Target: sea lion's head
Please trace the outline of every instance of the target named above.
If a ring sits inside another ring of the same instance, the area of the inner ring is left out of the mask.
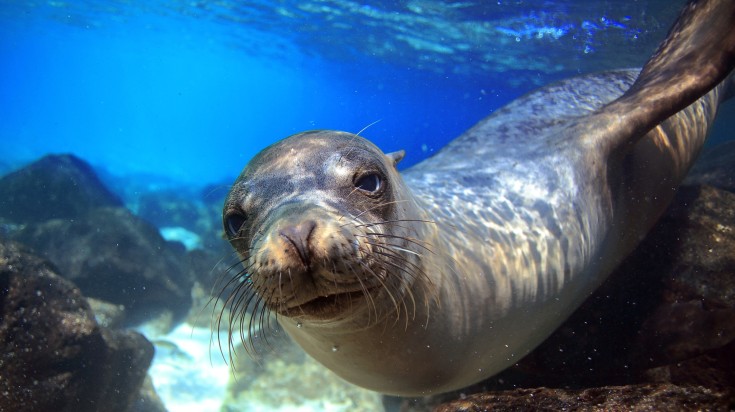
[[[224,302],[242,316],[249,306],[255,306],[254,316],[262,317],[266,310],[302,322],[333,322],[358,317],[375,321],[391,312],[411,311],[411,296],[405,296],[411,284],[423,275],[417,261],[425,248],[416,229],[417,209],[396,168],[403,155],[403,151],[385,154],[369,141],[349,133],[330,131],[311,131],[289,137],[266,148],[252,159],[233,185],[224,205],[223,222],[226,236],[239,255],[244,268],[236,278],[237,290]]]

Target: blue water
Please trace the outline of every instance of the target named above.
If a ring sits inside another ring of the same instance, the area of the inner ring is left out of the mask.
[[[403,148],[409,151],[405,166],[417,162],[514,97],[550,81],[583,72],[642,64],[673,21],[682,1],[492,1],[443,2],[430,0],[397,2],[309,1],[190,2],[163,1],[49,1],[27,2],[0,1],[0,167],[13,168],[47,153],[74,153],[113,176],[154,176],[194,185],[231,181],[254,153],[278,139],[306,129],[325,128],[357,132],[372,124],[363,134],[387,151]]]

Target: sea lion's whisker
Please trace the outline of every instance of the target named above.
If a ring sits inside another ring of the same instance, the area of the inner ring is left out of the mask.
[[[248,278],[236,287],[225,303],[225,307],[230,313],[228,322],[227,335],[228,356],[230,359],[237,356],[234,336],[239,335],[239,340],[243,345],[247,353],[254,354],[256,349],[254,345],[250,346],[247,344],[253,342],[244,335],[246,330],[249,337],[257,330],[252,324],[252,319],[254,315],[258,310],[258,304],[260,297],[253,290],[253,285]],[[245,326],[246,318],[250,320],[247,327]],[[250,312],[250,316],[245,315]]]
[[[229,310],[227,333],[227,357],[230,361],[229,364],[234,372],[233,354],[237,354],[234,351],[233,338],[233,316],[238,316],[232,314],[237,313],[232,310],[232,301],[234,301],[236,296],[238,296],[237,292],[239,288],[238,286],[235,293],[228,297],[228,302],[225,303],[225,308],[228,308]],[[224,354],[219,336],[218,335],[218,340],[220,349],[224,358]]]
[[[374,276],[374,277],[380,284],[386,292],[393,303],[397,314],[400,314],[400,306],[397,299],[391,291],[391,288],[388,287],[384,281],[384,279],[374,271],[372,267],[363,262],[359,263],[370,273]],[[399,320],[397,315],[396,322]]]
[[[282,287],[283,281],[282,277],[283,273],[282,271],[278,271],[278,275],[277,273],[278,279],[278,288],[279,296],[282,297],[283,297],[283,292]]]
[[[381,248],[382,250],[380,253],[402,261],[402,262],[412,266],[416,270],[422,275],[426,278],[428,278],[428,274],[427,276],[420,267],[420,266],[398,253],[393,250],[394,245],[385,243],[376,243],[371,241],[367,241],[368,244]],[[413,252],[418,256],[421,257],[421,254],[417,252]]]
[[[360,135],[360,134],[375,124],[376,124],[382,120],[383,119],[378,119],[369,124],[364,127],[358,132],[351,137],[351,140],[354,140],[361,136]],[[354,146],[350,148],[350,149],[346,154],[345,152],[345,156],[350,154],[352,150],[355,146]],[[338,162],[340,162],[343,156],[341,155],[338,160]],[[348,141],[348,146],[351,142],[352,141]]]
[[[369,289],[357,272],[353,267],[351,262],[346,262],[350,270],[355,273],[355,275],[361,287],[361,290],[366,298],[366,302],[368,305],[368,315],[367,326],[371,325],[371,315],[370,311],[372,307],[373,312],[374,311],[376,322],[378,321],[379,317],[377,310],[377,306],[371,293]]]
[[[396,250],[415,255],[420,257],[423,256],[419,253],[393,244],[389,244],[385,243],[386,247],[390,247],[392,249]]]
[[[272,349],[272,346],[268,337],[271,334],[267,333],[270,321],[270,316],[272,312],[270,306],[266,301],[261,305],[261,309],[258,315],[258,328],[261,332],[260,336],[263,340],[263,341],[269,349]],[[272,294],[276,292],[274,288]]]
[[[269,297],[263,297],[259,294],[253,293],[249,299],[247,307],[250,307],[250,300],[254,298],[253,308],[251,311],[251,316],[247,317],[247,328],[246,325],[246,316],[241,316],[239,324],[239,335],[241,343],[249,343],[245,346],[247,351],[252,350],[253,354],[257,353],[257,350],[254,339],[257,335],[257,331],[262,329],[262,314],[268,310],[264,300],[269,299]],[[247,331],[247,336],[244,335],[245,331]]]
[[[361,134],[369,128],[378,123],[381,121],[382,121],[382,119],[378,119],[374,121],[363,127],[361,130],[354,134],[355,137],[353,139],[358,137],[362,135]]]
[[[212,286],[209,293],[210,297],[207,302],[198,312],[196,316],[197,321],[199,317],[208,306],[218,300],[218,295],[213,292],[217,289],[217,285],[224,280],[228,273],[236,267],[240,267],[245,262],[239,258],[236,263],[229,267],[225,269],[224,273],[223,273],[216,277],[215,281]],[[219,264],[223,263],[226,257],[222,257],[213,265],[209,272],[209,275],[212,275],[212,273]],[[216,310],[215,305],[212,305],[212,315],[214,315]],[[212,338],[212,334],[210,332],[210,339]],[[192,331],[193,334],[193,328]]]
[[[364,210],[352,218],[356,220],[360,218],[361,216],[370,211],[384,207],[391,204],[396,204],[406,202],[409,200],[396,200],[394,201],[386,202],[376,205]]]
[[[411,250],[403,246],[385,242],[384,240],[372,240],[371,236],[375,236],[384,239],[400,239],[405,240],[409,244],[413,243],[433,253],[430,249],[429,249],[420,243],[425,242],[397,235],[390,235],[374,231],[372,228],[365,228],[369,230],[366,235],[355,234],[356,237],[364,237],[366,243],[376,247],[379,247],[387,251],[389,250],[393,250],[391,253],[393,257],[411,265],[425,277],[429,277],[421,270],[419,266],[398,253],[395,253],[395,250],[403,251],[421,258],[423,256],[420,252]]]
[[[400,302],[402,306],[396,306],[396,316],[393,325],[396,325],[400,319],[401,307],[405,310],[406,316],[406,325],[408,325],[409,320],[413,317],[415,317],[415,301],[412,294],[408,295],[410,299],[411,297],[414,310],[414,315],[411,316],[403,293],[406,289],[403,279],[398,277],[390,280],[398,280],[398,284],[390,284],[390,289],[399,296],[401,297]],[[384,266],[383,270],[387,273],[391,273]],[[380,264],[382,265],[390,262],[381,261]]]
[[[238,293],[241,283],[227,297],[222,304],[222,307],[216,317],[216,325],[218,346],[224,361],[224,353],[222,349],[221,341],[219,333],[222,329],[222,323],[225,311],[228,310],[228,304]],[[218,301],[222,301],[222,297],[229,285],[244,277],[247,277],[247,268],[243,268],[238,274],[232,277],[228,283],[224,286],[216,297],[212,297]],[[210,343],[213,339],[214,330],[210,334]],[[217,309],[213,304],[213,312]],[[208,304],[212,302],[211,298]],[[230,311],[230,318],[232,316]]]
[[[231,278],[223,287],[220,292],[216,297],[217,301],[221,301],[221,298],[226,291],[232,284],[236,284],[235,289],[228,294],[227,298],[223,302],[222,308],[220,312],[221,315],[231,306],[232,302],[238,295],[240,290],[246,283],[249,278],[248,271],[250,267],[245,267],[236,275]],[[213,307],[213,311],[217,308]]]
[[[207,305],[219,301],[226,289],[234,282],[238,281],[243,272],[247,272],[247,268],[243,270],[242,268],[246,260],[243,259],[233,264],[224,270],[223,275],[218,276],[210,291],[211,298],[208,301]],[[233,276],[228,276],[229,272],[230,272],[236,268],[238,268],[238,273]],[[218,287],[221,282],[222,282],[228,277],[228,281],[222,287]],[[220,289],[220,292],[216,294],[213,292],[217,289]],[[213,305],[213,311],[216,309]]]
[[[414,280],[422,278],[408,269],[389,260],[381,260],[382,264],[390,266],[404,273]],[[395,259],[402,259],[404,264],[406,263],[413,264],[404,258],[398,254],[375,250],[372,252],[386,257],[388,257]],[[409,294],[412,300],[413,306],[413,314],[412,318],[415,318],[416,310],[416,302],[413,298],[413,294]],[[404,285],[403,289],[407,290],[411,288],[404,287],[408,285]],[[419,275],[426,275],[421,272],[419,272]],[[403,280],[399,276],[398,279]],[[406,308],[408,312],[408,308],[406,307]]]
[[[367,227],[379,225],[398,223],[405,222],[409,223],[416,222],[423,223],[436,224],[436,221],[423,219],[396,219],[394,220],[387,220],[358,224],[354,225],[357,227],[363,227],[363,226]]]
[[[386,233],[374,232],[370,232],[368,236],[374,236],[384,238],[389,238],[400,239],[413,244],[433,254],[435,254],[431,247],[432,246],[429,242],[419,239],[406,236],[397,235]],[[354,236],[365,236],[357,234]]]
[[[402,256],[391,248],[384,247],[382,252],[379,252],[380,254],[393,257],[394,260],[400,261],[403,265],[407,265],[409,267],[406,267],[395,265],[399,270],[405,274],[408,278],[404,280],[404,289],[412,296],[410,296],[414,303],[414,317],[416,310],[415,301],[413,295],[413,291],[410,285],[417,282],[425,287],[432,283],[430,278],[424,271],[421,266]],[[389,264],[394,265],[391,261]]]
[[[246,313],[250,299],[254,294],[247,293],[251,289],[250,285],[244,284],[238,285],[236,294],[237,298],[232,301],[230,307],[230,314],[237,314]],[[239,327],[240,340],[244,342],[243,327],[242,321],[245,317],[244,315],[239,315],[240,322]],[[229,328],[229,334],[232,335],[233,329],[233,324],[231,321]],[[238,315],[234,318],[237,319]]]

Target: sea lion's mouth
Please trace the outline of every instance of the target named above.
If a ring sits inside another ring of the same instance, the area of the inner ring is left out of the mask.
[[[329,319],[334,318],[354,308],[360,307],[365,304],[368,294],[372,293],[372,289],[338,293],[325,296],[320,296],[295,306],[286,308],[280,311],[280,315],[288,317],[305,317],[319,319]]]

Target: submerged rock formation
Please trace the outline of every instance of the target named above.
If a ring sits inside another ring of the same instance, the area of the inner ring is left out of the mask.
[[[123,208],[97,208],[76,219],[54,219],[27,226],[12,236],[13,239],[30,246],[55,264],[66,278],[71,280],[88,296],[125,306],[127,324],[134,324],[169,310],[175,320],[184,318],[191,305],[191,291],[194,281],[194,275],[188,266],[185,251],[166,242],[155,228]]]
[[[31,254],[22,246],[14,242],[0,241],[0,411],[128,411],[133,404],[140,405],[139,392],[153,355],[153,347],[142,335],[129,331],[111,330],[98,325],[86,299],[72,283],[59,276],[51,264]]]
[[[13,230],[6,230],[9,237],[31,247],[40,255],[54,263],[62,276],[73,281],[85,295],[125,306],[126,324],[133,324],[163,313],[174,323],[183,318],[191,306],[191,290],[196,276],[188,266],[185,252],[179,244],[166,242],[155,227],[125,209],[121,201],[102,184],[90,166],[72,155],[50,155],[0,179],[0,223],[14,224]]]
[[[122,201],[105,187],[88,164],[74,155],[48,155],[25,167],[0,178],[0,216],[14,223],[36,223],[55,218],[76,218],[98,207],[122,207]]]

